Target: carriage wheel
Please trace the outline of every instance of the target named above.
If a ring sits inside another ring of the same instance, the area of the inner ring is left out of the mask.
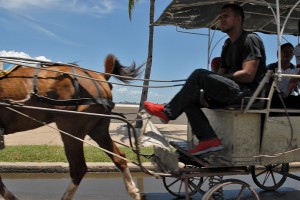
[[[263,168],[261,169],[256,166],[251,166],[250,169],[252,176],[253,180],[257,186],[263,189],[268,191],[272,191],[278,189],[284,183],[287,178],[287,174],[289,171],[289,163],[285,163],[281,164],[275,164],[263,166],[258,166]]]
[[[178,177],[163,177],[163,182],[165,187],[168,192],[177,197],[182,198],[186,196],[185,189],[185,184],[184,179],[182,179]],[[191,177],[193,178],[188,178],[188,191],[189,197],[193,196],[194,195],[198,192],[202,194],[203,194],[206,192],[201,189],[202,184],[209,178],[199,177]]]
[[[203,195],[202,200],[210,200],[215,199],[214,196],[214,194],[219,192],[221,189],[222,191],[229,190],[233,191],[232,190],[236,191],[236,189],[240,189],[239,190],[237,193],[229,192],[228,195],[224,195],[223,198],[226,199],[234,199],[239,200],[243,198],[260,200],[258,199],[260,199],[258,195],[252,187],[248,184],[240,180],[234,179],[227,179],[222,181],[213,187],[209,190]]]

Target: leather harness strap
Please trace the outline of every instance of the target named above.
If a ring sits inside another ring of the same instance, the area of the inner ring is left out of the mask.
[[[49,104],[59,106],[72,106],[85,105],[98,104],[103,105],[107,113],[109,111],[108,107],[110,108],[114,108],[115,104],[111,100],[105,99],[103,97],[98,83],[93,79],[93,83],[94,83],[97,89],[99,96],[99,98],[80,98],[79,91],[79,85],[76,73],[73,67],[71,67],[74,77],[75,97],[77,98],[73,99],[61,100],[54,99],[44,96],[38,94],[38,74],[40,70],[41,66],[40,64],[35,70],[33,78],[33,92],[31,95],[31,97],[39,101]],[[87,71],[83,71],[90,77],[92,77]]]
[[[38,91],[37,86],[37,80],[39,71],[41,67],[41,64],[38,64],[38,66],[35,70],[35,72],[33,78],[33,90],[34,94],[37,94]]]
[[[115,104],[111,101],[106,99],[101,99],[101,102],[99,99],[101,98],[94,99],[96,98],[80,98],[76,99],[60,100],[54,99],[39,95],[35,93],[33,95],[32,93],[32,98],[48,104],[59,106],[74,106],[83,105],[100,104],[104,105],[107,107],[113,108]]]
[[[77,74],[75,69],[74,66],[70,66],[71,69],[74,77],[74,81],[73,85],[74,83],[75,93],[75,98],[80,98],[79,91],[80,93],[79,82],[78,84]]]
[[[99,98],[95,99],[95,100],[100,102],[98,103],[101,104],[104,106],[106,114],[109,110],[107,107],[107,105],[102,101],[104,100],[103,97],[101,90],[99,86],[99,83],[94,79],[92,79],[95,86],[98,92]],[[89,73],[85,70],[84,69],[84,73],[91,78],[93,78],[90,73]]]
[[[74,66],[72,64],[70,67],[73,74],[74,79],[73,77],[74,82],[73,83],[75,91],[75,95],[74,95],[76,99],[80,98],[80,94],[79,96],[80,90],[79,85],[77,77],[77,74]],[[78,105],[76,105],[74,109],[76,111],[78,109]]]

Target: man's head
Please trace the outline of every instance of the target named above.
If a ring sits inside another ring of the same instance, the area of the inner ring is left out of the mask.
[[[294,55],[294,46],[290,43],[285,43],[281,45],[281,60],[284,62],[290,62]]]
[[[239,5],[233,4],[225,4],[222,8],[220,13],[219,16],[220,24],[220,28],[223,32],[228,33],[233,29],[236,27],[241,28],[242,28],[243,23],[245,18],[243,9]]]

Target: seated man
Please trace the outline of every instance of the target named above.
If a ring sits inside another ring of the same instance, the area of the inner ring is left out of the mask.
[[[287,74],[297,74],[299,70],[296,67],[291,61],[294,55],[294,48],[292,44],[290,43],[286,43],[281,45],[281,69],[282,73]],[[278,87],[281,92],[286,96],[290,95],[294,95],[296,96],[298,95],[298,91],[288,91],[288,85],[290,80],[291,79],[287,77],[283,77],[278,83]],[[278,62],[274,62],[276,63],[269,64],[267,67],[268,69],[274,71],[272,72],[277,72],[278,66]]]
[[[285,107],[290,108],[300,108],[300,106],[298,106],[300,99],[299,93],[298,89],[299,83],[296,79],[292,79],[288,77],[282,77],[280,81],[278,81],[277,85],[280,93],[275,92],[272,98],[271,107],[274,108],[281,108]],[[293,64],[292,65],[291,61],[294,55],[294,48],[292,44],[290,43],[286,43],[281,45],[281,65],[282,73],[287,74],[295,74],[299,73],[299,69]],[[273,71],[276,72],[278,68],[278,62],[277,62],[269,65],[268,64],[268,69]]]
[[[185,112],[190,123],[193,132],[199,140],[199,144],[188,152],[194,155],[198,155],[209,152],[224,149],[220,141],[211,126],[208,120],[201,109],[202,106],[199,101],[200,90],[203,90],[205,95],[209,102],[209,107],[221,107],[233,104],[240,103],[245,96],[251,96],[256,89],[262,77],[266,71],[266,59],[264,46],[262,41],[258,35],[247,31],[243,30],[244,14],[243,9],[239,6],[235,4],[225,4],[219,13],[220,29],[229,36],[222,49],[221,58],[221,65],[218,74],[204,69],[196,69],[190,76],[182,88],[169,103],[165,105],[157,104],[145,101],[144,106],[148,113],[158,117],[167,122],[176,118]]]

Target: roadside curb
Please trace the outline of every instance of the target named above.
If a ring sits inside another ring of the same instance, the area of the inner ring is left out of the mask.
[[[68,173],[69,171],[69,165],[68,163],[60,162],[45,162],[41,163],[33,162],[0,162],[0,173]],[[119,172],[119,171],[115,165],[111,162],[88,162],[87,164],[88,168],[88,172],[105,172],[109,173],[114,172]],[[141,167],[134,164],[130,163],[128,165],[129,167],[131,172],[142,172]],[[145,168],[152,171],[156,171],[156,166],[155,166],[150,162],[145,162],[141,164]],[[293,163],[289,163],[289,166],[291,169],[296,168],[300,168],[300,162],[295,162]]]
[[[68,173],[69,171],[69,165],[68,163],[60,162],[45,162],[41,163],[33,162],[0,162],[0,173]],[[119,172],[118,168],[111,162],[87,162],[88,170],[88,172]],[[131,163],[128,164],[131,172],[140,172],[142,171],[140,167]],[[156,170],[156,168],[153,164],[149,162],[146,162],[142,164],[144,168],[154,171]]]

